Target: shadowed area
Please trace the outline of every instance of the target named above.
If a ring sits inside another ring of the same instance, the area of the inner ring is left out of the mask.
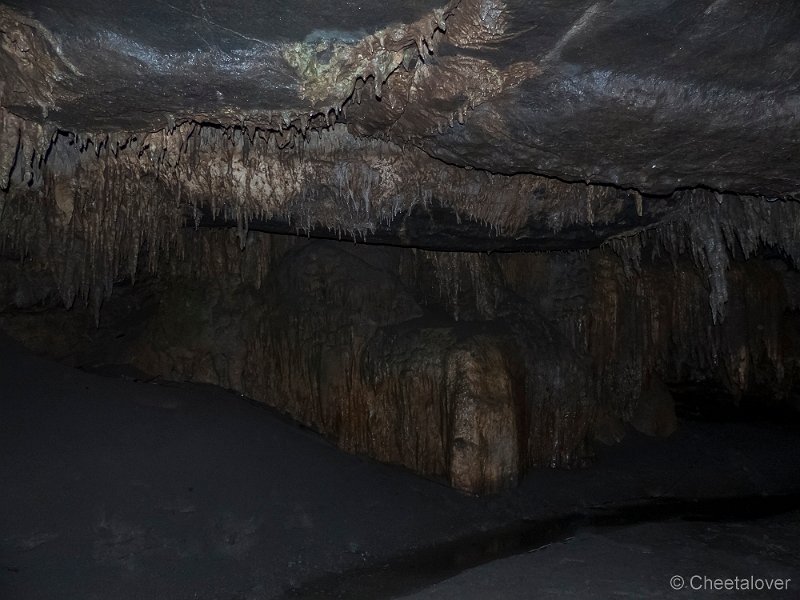
[[[317,436],[246,401],[209,386],[178,386],[91,375],[32,357],[4,337],[0,367],[3,418],[0,427],[0,475],[5,483],[0,503],[0,590],[9,598],[75,597],[156,598],[250,598],[305,597],[315,589],[328,590],[321,597],[383,597],[385,584],[401,594],[510,552],[527,550],[540,534],[541,544],[555,543],[597,522],[626,523],[684,515],[727,519],[737,515],[735,501],[670,504],[669,497],[796,493],[797,454],[798,433],[767,425],[692,425],[667,443],[635,438],[622,447],[604,452],[594,469],[580,473],[540,472],[528,478],[519,490],[484,499],[465,496],[436,483],[361,458],[342,455]],[[797,499],[752,500],[752,511],[797,509]],[[419,572],[401,567],[423,548],[429,568]],[[685,534],[648,524],[668,544],[678,544]],[[337,587],[350,579],[347,572],[363,569],[361,588]],[[589,560],[595,550],[576,549],[570,556]],[[368,573],[386,570],[389,584]],[[786,520],[787,536],[797,522]],[[476,544],[497,550],[475,552]],[[330,573],[326,581],[317,581],[320,573]],[[760,443],[766,433],[772,443]]]

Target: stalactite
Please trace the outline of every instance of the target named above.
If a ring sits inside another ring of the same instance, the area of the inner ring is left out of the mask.
[[[675,194],[675,203],[682,208],[659,226],[624,238],[611,240],[607,243],[623,261],[627,274],[637,270],[642,258],[642,249],[648,245],[654,255],[664,251],[672,260],[689,253],[708,281],[708,303],[715,323],[724,321],[729,293],[727,272],[732,258],[738,256],[747,259],[766,247],[778,249],[797,264],[797,258],[800,254],[800,203],[793,201],[767,202],[764,198],[723,194],[702,190],[692,190]]]
[[[41,183],[9,192],[6,197],[7,204],[0,220],[0,230],[3,234],[5,251],[27,256],[39,264],[46,266],[56,274],[64,305],[71,306],[78,297],[84,303],[92,303],[98,315],[103,300],[109,296],[115,281],[125,277],[135,278],[140,254],[146,252],[156,256],[168,245],[180,229],[182,218],[174,207],[162,201],[169,194],[164,184],[154,177],[139,177],[104,148],[99,155],[87,150],[68,159],[55,159],[41,170]]]
[[[97,286],[97,299],[108,295],[111,282],[120,277],[136,277],[139,251],[119,244],[148,245],[148,266],[156,268],[161,239],[167,247],[184,221],[187,206],[208,208],[214,214],[228,214],[238,225],[240,246],[246,243],[249,220],[255,218],[289,217],[306,231],[318,226],[364,237],[405,210],[435,198],[463,218],[487,225],[500,234],[512,235],[528,222],[546,222],[555,234],[574,226],[592,227],[612,222],[633,201],[641,213],[647,199],[610,187],[572,184],[530,175],[509,177],[443,165],[418,152],[376,139],[355,138],[341,123],[310,136],[293,127],[282,132],[235,126],[204,125],[185,120],[157,132],[111,136],[104,134],[63,134],[20,119],[3,110],[3,133],[0,137],[0,161],[11,176],[11,188],[2,196],[6,214],[0,220],[6,247],[15,246],[13,211],[22,208],[21,195],[54,207],[46,178],[76,179],[74,223],[68,226],[50,218],[48,240],[61,239],[65,252],[88,252],[90,256],[65,267],[63,281],[64,299],[68,304],[76,295],[88,301],[87,289]],[[800,216],[795,202],[773,202],[697,190],[674,194],[675,214],[656,227],[611,243],[631,274],[637,271],[644,243],[672,258],[689,252],[708,277],[710,310],[716,321],[724,319],[727,294],[726,272],[732,252],[748,257],[763,246],[773,246],[791,257],[800,256]],[[87,214],[93,210],[99,215],[94,222]],[[68,236],[77,236],[80,241],[67,243]],[[128,272],[111,273],[118,265]],[[102,252],[110,253],[107,261],[100,258]],[[115,258],[122,252],[124,263]]]

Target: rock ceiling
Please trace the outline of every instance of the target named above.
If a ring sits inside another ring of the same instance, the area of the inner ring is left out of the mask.
[[[689,252],[711,273],[712,292],[724,299],[722,278],[728,251],[747,254],[766,244],[795,257],[796,201],[800,195],[800,6],[790,0],[763,3],[731,0],[578,0],[560,1],[490,0],[343,2],[329,8],[314,2],[159,0],[122,4],[93,1],[7,0],[0,8],[0,111],[0,202],[5,212],[0,228],[5,247],[63,262],[68,254],[83,253],[83,267],[62,266],[66,299],[93,286],[105,291],[125,263],[134,275],[143,244],[154,254],[185,223],[310,233],[440,249],[511,250],[580,249],[611,241],[620,246],[642,246],[642,232],[651,232],[674,252]]]
[[[150,0],[121,6],[99,1],[10,0],[2,11],[3,53],[3,106],[14,114],[82,135],[155,131],[189,121],[281,133],[324,129],[333,121],[346,123],[351,131],[418,148],[447,163],[505,174],[533,173],[660,193],[696,186],[746,193],[791,197],[800,193],[798,110],[800,106],[800,6],[788,0],[772,2],[767,11],[760,2],[635,0],[597,1],[456,0],[446,5],[433,1],[343,2],[325,9],[316,2],[221,2],[217,0]]]

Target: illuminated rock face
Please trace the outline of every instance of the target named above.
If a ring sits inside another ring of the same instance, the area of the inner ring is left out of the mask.
[[[469,347],[457,351],[449,357],[448,374],[451,427],[448,452],[448,473],[450,484],[459,489],[477,492],[493,492],[516,483],[524,468],[523,439],[521,428],[525,414],[523,381],[508,370],[501,350],[491,344],[491,339],[471,338]]]
[[[0,312],[4,327],[51,354],[134,364],[157,376],[223,385],[271,405],[329,436],[342,448],[439,477],[468,492],[490,492],[513,484],[530,466],[572,466],[590,456],[590,440],[617,441],[628,423],[650,434],[667,435],[676,427],[671,392],[706,384],[737,399],[792,405],[796,378],[800,189],[800,6],[789,0],[775,1],[770,9],[723,2],[475,0],[349,3],[324,13],[314,2],[225,3],[139,2],[109,7],[96,2],[8,0],[0,7]],[[318,239],[357,241],[356,247]]]

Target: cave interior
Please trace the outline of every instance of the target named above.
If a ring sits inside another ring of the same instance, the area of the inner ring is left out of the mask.
[[[322,5],[308,0],[139,0],[1,0],[0,5],[0,404],[0,595],[4,598],[532,598],[665,597],[679,589],[748,591],[786,598],[800,585],[800,158],[800,4],[726,0],[383,0]]]

